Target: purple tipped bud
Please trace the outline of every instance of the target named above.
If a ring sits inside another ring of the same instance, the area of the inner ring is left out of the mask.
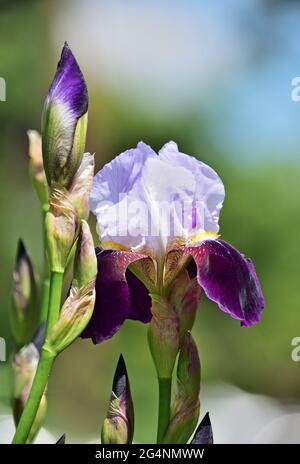
[[[56,443],[57,444],[65,444],[66,438],[66,434],[63,434],[58,440]]]
[[[12,367],[13,381],[12,402],[13,414],[16,427],[17,426],[23,411],[30,392],[38,364],[39,360],[39,353],[34,344],[30,342],[30,344],[22,348],[15,356],[13,360]],[[28,438],[27,443],[31,443],[39,431],[44,421],[46,410],[46,399],[45,394],[43,394],[38,411],[33,424]]]
[[[48,203],[48,187],[45,173],[43,164],[42,149],[42,143],[40,134],[34,130],[28,130],[27,133],[29,141],[29,171],[32,184],[42,207],[46,208]]]
[[[36,325],[38,317],[37,291],[33,268],[31,261],[27,253],[22,240],[19,240],[15,268],[13,276],[12,309],[10,315],[11,326],[14,338],[18,345],[22,346],[28,343],[31,339],[36,329]]]
[[[124,359],[122,355],[120,356],[113,381],[112,391],[107,416],[103,424],[101,435],[101,440],[103,444],[128,444],[132,443],[134,428],[134,411],[128,376]]]
[[[177,388],[176,395],[172,403],[171,412],[171,419],[164,438],[164,443],[187,443],[198,421],[200,406],[199,398],[200,388],[200,362],[196,345],[189,331],[184,337],[178,361],[177,370]]]
[[[88,96],[85,81],[78,64],[67,43],[65,43],[54,79],[49,90],[44,106],[42,120],[42,138],[44,165],[48,183],[50,187],[60,186],[68,188],[81,162],[83,156],[85,144],[87,125]]]
[[[174,307],[167,300],[160,296],[151,294],[152,304],[151,312],[153,316],[150,323],[149,328],[148,337],[150,349],[157,372],[159,378],[170,378],[172,374],[179,347],[179,322],[177,313]]]
[[[213,438],[213,433],[209,415],[208,411],[197,428],[193,437],[191,444],[212,444],[214,443]]]
[[[45,224],[46,232],[48,257],[51,271],[63,273],[65,269],[67,262],[70,253],[76,238],[76,234],[77,220],[76,213],[67,193],[59,190],[54,189],[50,199],[50,208],[46,215]]]
[[[76,279],[78,287],[80,288],[85,285],[92,280],[96,278],[97,270],[97,261],[93,238],[88,224],[85,220],[81,220],[81,228],[77,244],[77,247],[74,265],[74,278]]]

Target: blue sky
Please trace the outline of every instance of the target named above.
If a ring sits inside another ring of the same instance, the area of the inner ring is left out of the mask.
[[[291,100],[291,80],[296,76],[300,76],[300,7],[286,1],[285,8],[268,9],[263,1],[255,0],[209,0],[169,1],[113,0],[109,2],[99,2],[95,0],[74,0],[60,3],[62,9],[57,11],[53,37],[54,49],[58,51],[63,41],[68,40],[90,78],[95,82],[121,95],[127,94],[150,111],[159,111],[168,114],[183,111],[190,107],[199,108],[199,115],[204,109],[212,119],[211,129],[214,140],[236,157],[250,161],[262,157],[298,159],[300,152],[300,104]]]

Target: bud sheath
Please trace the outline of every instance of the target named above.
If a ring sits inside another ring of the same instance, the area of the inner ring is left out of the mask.
[[[151,294],[152,304],[151,310],[153,315],[149,327],[148,337],[150,349],[159,379],[167,379],[171,378],[175,362],[179,347],[179,322],[176,310],[166,299],[158,295]]]
[[[194,430],[198,420],[200,407],[199,397],[200,389],[200,362],[196,345],[190,333],[188,331],[184,337],[178,361],[177,370],[177,391],[171,409],[171,420],[163,441],[165,443],[173,443],[182,444],[186,443]]]
[[[132,444],[134,428],[134,411],[128,376],[125,363],[122,355],[121,355],[118,362],[114,377],[111,396],[107,416],[104,421],[101,434],[101,440],[103,444]]]

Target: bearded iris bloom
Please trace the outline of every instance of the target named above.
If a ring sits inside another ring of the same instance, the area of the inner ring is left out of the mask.
[[[249,326],[259,321],[264,305],[264,299],[253,263],[231,245],[219,238],[219,214],[224,200],[225,192],[221,179],[212,168],[192,157],[180,152],[175,142],[168,142],[157,154],[148,146],[140,141],[135,149],[127,150],[102,168],[95,177],[90,199],[90,208],[97,218],[97,228],[102,247],[98,251],[98,272],[96,284],[96,303],[93,316],[82,337],[91,337],[95,344],[111,337],[127,319],[139,320],[147,324],[152,318],[150,292],[165,295],[177,276],[184,270],[195,269],[198,283],[209,299],[217,303],[220,309],[241,322],[242,326]]]

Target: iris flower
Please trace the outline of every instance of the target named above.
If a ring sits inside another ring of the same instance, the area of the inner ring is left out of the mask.
[[[264,305],[263,294],[252,262],[231,245],[219,238],[219,216],[225,196],[224,186],[220,178],[212,168],[193,157],[180,152],[175,142],[168,142],[157,154],[148,146],[141,141],[136,148],[125,151],[103,167],[95,176],[90,199],[90,207],[97,219],[97,228],[102,248],[98,250],[98,272],[96,284],[96,303],[91,321],[83,334],[84,338],[91,337],[95,344],[109,338],[119,329],[126,319],[138,320],[146,323],[151,320],[151,299],[148,293],[165,295],[177,276],[186,269],[190,272],[194,267],[198,283],[208,298],[217,303],[220,309],[245,326],[249,326],[259,321]]]

